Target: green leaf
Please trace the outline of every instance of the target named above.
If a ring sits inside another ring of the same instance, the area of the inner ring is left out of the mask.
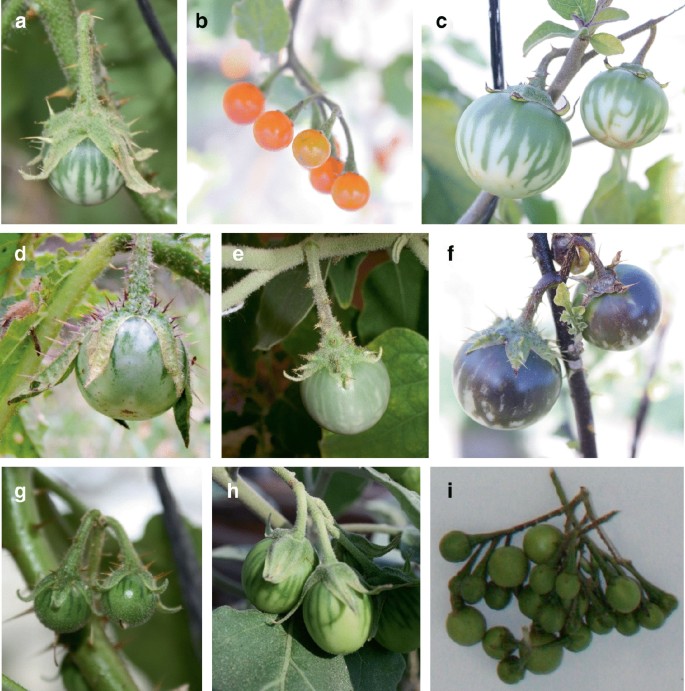
[[[403,54],[396,57],[394,61],[381,71],[381,80],[383,87],[385,100],[402,116],[411,116],[413,111],[412,80],[413,59],[411,54]]]
[[[679,190],[679,178],[681,166],[675,162],[671,156],[667,156],[656,163],[645,172],[649,185],[639,204],[635,219],[637,223],[681,224],[685,222],[685,200]]]
[[[451,36],[447,42],[454,52],[463,58],[479,66],[486,67],[489,63],[478,46],[475,41],[461,39],[455,36]]]
[[[407,517],[415,527],[420,528],[420,495],[413,491],[406,488],[391,478],[386,474],[378,471],[371,467],[366,469],[372,477],[374,479],[388,489],[392,495],[396,498]]]
[[[290,16],[281,0],[240,0],[233,7],[236,34],[241,38],[247,39],[256,51],[263,53],[276,53],[287,45],[292,25]]]
[[[388,329],[395,327],[405,327],[427,335],[427,304],[428,276],[426,270],[411,252],[406,251],[401,254],[400,263],[386,262],[377,266],[369,273],[362,287],[364,308],[357,322],[357,328],[361,342],[366,343]]]
[[[18,249],[21,236],[19,233],[3,233],[0,237],[0,296],[4,295],[7,285],[8,280],[11,275],[10,269],[15,263],[15,251]]]
[[[404,673],[405,664],[402,656],[385,650],[372,641],[357,652],[347,656],[331,656],[320,651],[307,634],[299,612],[282,625],[273,625],[274,616],[253,610],[237,611],[229,607],[219,607],[212,613],[212,688],[216,691],[232,691],[236,689],[278,689],[282,691],[301,691],[305,689],[325,689],[329,691],[395,691]]]
[[[626,51],[621,41],[616,37],[610,34],[604,33],[596,33],[590,37],[590,42],[593,48],[599,53],[605,56],[622,54]]]
[[[524,42],[523,47],[523,53],[524,57],[529,53],[531,49],[546,40],[555,37],[575,38],[578,33],[575,29],[564,26],[551,21],[545,21],[536,28],[533,31]]]
[[[526,216],[532,224],[557,224],[559,221],[556,203],[552,201],[544,199],[541,195],[535,195],[519,201]]]
[[[339,54],[333,41],[327,37],[317,37],[314,51],[317,57],[319,64],[317,71],[317,77],[321,83],[325,83],[336,80],[346,79],[353,73],[360,68],[359,62],[350,60]]]
[[[600,179],[596,190],[591,200],[583,213],[582,223],[623,223],[628,224],[635,223],[636,211],[643,199],[644,193],[637,183],[632,182],[627,179],[623,162],[625,154],[619,151],[615,151],[611,167]]]
[[[365,258],[365,254],[357,254],[342,259],[334,263],[331,267],[329,273],[329,277],[336,299],[341,306],[346,309],[350,307],[353,298],[359,266]]]
[[[202,665],[200,660],[195,654],[190,634],[187,609],[185,608],[174,614],[157,612],[149,622],[139,629],[119,630],[119,639],[124,653],[139,669],[143,670],[156,688],[176,688],[187,685],[194,691],[201,690]],[[178,579],[178,566],[175,562],[162,514],[149,519],[143,537],[134,545],[145,560],[153,561],[153,574],[165,573],[170,585],[161,597],[164,604],[172,607],[183,603],[181,589]],[[200,568],[202,534],[199,528],[188,525],[193,548]],[[164,656],[158,653],[164,649]]]
[[[383,361],[387,368],[391,384],[391,392],[388,408],[379,422],[367,431],[357,435],[338,435],[325,431],[320,445],[322,456],[356,458],[398,458],[426,457],[428,452],[428,342],[423,336],[407,329],[389,329],[368,345],[371,350],[383,349]]]
[[[26,428],[20,415],[16,414],[10,420],[5,434],[0,437],[0,456],[4,457],[25,458],[40,458],[42,454]]]
[[[424,168],[428,174],[427,190],[423,200],[422,213],[424,223],[454,223],[468,207],[480,190],[468,177],[461,166],[456,153],[455,140],[457,122],[462,110],[453,100],[429,94],[422,96],[422,153]]]
[[[629,14],[625,10],[609,7],[597,13],[594,18],[592,24],[596,26],[605,23],[626,20],[629,18]]]
[[[574,306],[569,289],[566,284],[560,283],[555,291],[554,304],[563,308],[560,318],[561,322],[566,324],[570,335],[574,336],[582,333],[587,325],[582,318],[586,309],[582,305]]]
[[[268,350],[287,336],[306,317],[313,305],[313,298],[311,290],[307,286],[309,278],[306,266],[302,265],[278,275],[266,285],[262,291],[256,321],[258,338],[255,348],[261,350]]]
[[[581,18],[585,23],[589,22],[595,12],[596,6],[595,0],[548,0],[550,7],[562,17],[568,20],[572,19],[574,15]]]

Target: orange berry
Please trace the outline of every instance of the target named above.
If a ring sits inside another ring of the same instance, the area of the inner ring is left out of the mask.
[[[308,169],[316,168],[324,164],[331,154],[331,143],[321,130],[307,129],[298,133],[294,139],[292,145],[293,155],[300,165]]]
[[[311,184],[315,190],[330,195],[333,184],[338,176],[342,174],[344,167],[343,162],[331,155],[324,164],[311,170],[309,175]]]
[[[352,211],[360,209],[368,202],[370,195],[370,190],[369,185],[365,178],[357,173],[347,172],[337,177],[333,184],[331,192],[333,200],[337,206],[342,209]]]
[[[253,133],[255,140],[259,146],[267,150],[274,151],[283,149],[290,145],[293,139],[294,131],[294,126],[292,121],[284,112],[277,110],[263,112],[255,121],[253,127]]]
[[[249,124],[255,121],[264,109],[265,99],[264,95],[260,89],[254,84],[247,82],[239,82],[227,88],[223,97],[223,108],[228,118],[236,124]]]

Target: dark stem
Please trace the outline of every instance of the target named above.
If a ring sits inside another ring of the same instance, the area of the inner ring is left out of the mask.
[[[505,84],[504,75],[503,57],[500,14],[499,0],[489,0],[490,47],[491,51],[491,66],[493,78],[493,87],[496,89],[503,89]]]
[[[561,320],[562,307],[554,304],[555,291],[550,288],[547,292],[551,308],[557,336],[557,342],[565,367],[572,402],[574,409],[580,451],[583,458],[597,458],[597,453],[593,415],[589,388],[585,377],[581,355],[577,350],[574,340]],[[546,234],[542,233],[534,233],[531,237],[533,248],[533,254],[543,276],[554,272],[553,258]]]
[[[488,223],[497,205],[499,198],[496,196],[484,191],[481,191],[468,209],[457,222],[457,224],[481,224]]]
[[[557,286],[562,280],[559,274],[556,271],[549,274],[544,274],[533,288],[519,319],[522,322],[531,324],[543,296],[547,291]]]
[[[137,0],[140,11],[148,28],[154,39],[157,46],[162,54],[172,67],[174,73],[177,73],[177,61],[173,50],[165,35],[161,25],[149,1],[150,0]]]
[[[645,44],[640,50],[632,62],[635,64],[643,65],[644,60],[656,37],[657,29],[655,24],[650,27],[650,32],[649,37]]]
[[[189,532],[178,509],[176,501],[169,488],[162,468],[154,467],[152,471],[155,484],[164,510],[163,518],[172,551],[174,561],[178,568],[178,576],[183,598],[188,614],[191,637],[196,656],[200,659],[201,653],[202,627],[202,593],[201,571]]]
[[[662,320],[657,331],[654,353],[642,395],[635,418],[634,434],[631,446],[631,458],[637,458],[637,450],[651,403],[650,390],[652,382],[655,376],[660,362],[666,335],[670,324],[670,319],[667,315]]]

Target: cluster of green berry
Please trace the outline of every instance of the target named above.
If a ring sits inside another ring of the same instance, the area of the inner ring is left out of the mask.
[[[569,502],[561,492],[562,508],[528,522],[496,533],[469,535],[457,530],[445,533],[438,547],[443,558],[451,562],[469,561],[449,582],[452,611],[447,617],[446,628],[451,639],[464,647],[481,643],[487,655],[498,660],[497,674],[504,683],[515,684],[524,678],[526,671],[536,674],[548,674],[559,668],[565,650],[576,653],[588,648],[594,634],[604,635],[615,629],[622,635],[632,636],[642,629],[658,629],[678,604],[677,599],[646,580],[629,561],[622,559],[606,539],[600,526],[616,512],[597,518],[592,510],[587,490],[583,490]],[[482,601],[493,610],[504,610],[513,598],[517,598],[519,611],[532,621],[519,640],[504,626],[487,626],[485,616],[474,605]],[[548,521],[559,515],[567,516],[563,531]],[[521,547],[511,545],[512,536],[525,530]],[[589,534],[595,530],[606,544],[604,550]],[[580,506],[585,506],[585,516],[578,518],[575,511]]]
[[[330,195],[337,206],[345,210],[354,211],[366,205],[370,196],[370,189],[367,180],[355,171],[352,157],[346,166],[341,160],[339,148],[334,138],[321,129],[308,128],[295,135],[293,121],[303,106],[299,104],[289,111],[273,110],[265,111],[265,94],[257,85],[247,82],[238,82],[227,88],[223,97],[224,112],[232,122],[243,125],[252,124],[254,139],[259,146],[269,151],[279,151],[291,145],[294,157],[301,166],[308,170],[312,187],[319,192]]]
[[[42,624],[58,634],[72,633],[83,629],[96,611],[95,598],[99,600],[99,608],[106,617],[124,627],[139,626],[148,622],[156,610],[176,613],[181,607],[169,609],[161,603],[160,596],[166,589],[168,583],[166,579],[158,586],[155,579],[145,567],[121,525],[114,518],[102,516],[98,510],[91,510],[84,515],[72,544],[63,559],[58,569],[42,578],[27,597],[19,596],[23,601],[33,601],[36,615]],[[102,580],[98,580],[101,553],[106,528],[111,530],[120,547],[120,564]],[[96,564],[95,569],[84,572],[84,564]]]

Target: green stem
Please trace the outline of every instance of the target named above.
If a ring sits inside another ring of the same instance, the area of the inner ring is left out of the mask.
[[[63,485],[59,482],[48,476],[38,469],[35,469],[33,475],[36,487],[48,490],[65,501],[76,515],[80,515],[85,514],[88,510],[87,506],[82,502],[71,492]]]
[[[304,247],[309,238],[289,247],[267,249],[227,245],[222,248],[222,268],[253,270],[224,292],[222,298],[222,312],[226,313],[279,274],[302,264],[306,261]],[[345,257],[357,254],[390,249],[400,234],[394,233],[385,234],[317,235],[316,240],[320,260]],[[242,260],[236,259],[236,253],[239,249],[242,253]]]
[[[315,499],[311,497],[308,505],[309,513],[316,528],[321,561],[323,565],[331,565],[337,563],[338,561],[331,544],[325,519],[321,509]]]
[[[191,282],[208,294],[210,290],[210,263],[202,260],[188,243],[174,239],[165,234],[154,233],[152,237],[152,255],[154,262],[158,265],[164,266],[173,272]],[[117,234],[116,251],[126,250],[136,237],[131,234]]]
[[[40,531],[42,520],[38,510],[32,468],[14,468],[4,467],[2,471],[2,546],[9,551],[31,590],[47,574],[57,569],[59,561]],[[24,502],[18,502],[13,495],[17,487],[25,487]]]
[[[78,100],[86,104],[91,111],[96,110],[99,106],[94,80],[95,68],[95,41],[92,29],[94,18],[91,14],[85,12],[80,14],[77,20],[78,71]]]
[[[73,67],[78,64],[77,29],[77,12],[74,0],[51,0],[50,2],[30,3],[35,8],[49,38],[61,69],[69,86],[74,92],[77,88],[77,74]]]
[[[153,307],[153,287],[151,266],[152,262],[152,236],[148,234],[138,234],[136,238],[129,265],[127,306],[135,313],[141,315],[147,314]]]
[[[92,509],[82,516],[81,522],[71,545],[64,557],[60,566],[60,572],[68,574],[69,578],[75,577],[79,577],[81,567],[84,553],[94,526],[101,519],[101,512],[96,509]]]
[[[319,321],[318,326],[322,334],[323,338],[332,337],[340,339],[344,338],[341,326],[332,313],[331,304],[320,269],[319,249],[317,243],[313,240],[305,244],[304,251],[307,262],[309,277],[308,287],[312,290]]]
[[[27,691],[24,687],[19,684],[5,675],[4,673],[2,676],[2,691]]]
[[[305,537],[307,520],[307,499],[308,495],[304,484],[298,480],[295,474],[283,467],[275,467],[271,470],[290,486],[294,493],[296,498],[296,519],[294,527],[295,534]]]
[[[290,522],[275,508],[259,494],[244,480],[237,473],[234,475],[226,469],[220,468],[212,468],[212,474],[213,480],[226,490],[230,481],[232,485],[238,489],[238,496],[241,502],[254,514],[263,520],[265,524],[268,520],[273,527],[280,528],[290,527]]]
[[[125,567],[143,570],[146,569],[141,559],[121,523],[108,515],[105,519],[108,527],[110,527],[114,533],[120,548],[120,557]]]
[[[140,194],[126,188],[133,202],[136,204],[144,218],[150,223],[161,224],[175,224],[178,222],[176,205],[174,193],[160,187],[159,191],[153,194]],[[138,167],[145,178],[147,174],[146,162],[139,162]]]

